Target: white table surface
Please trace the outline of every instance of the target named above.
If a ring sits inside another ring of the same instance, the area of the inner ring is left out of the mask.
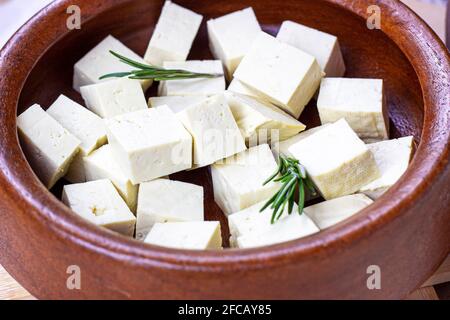
[[[14,32],[38,11],[45,6],[53,0],[0,0],[0,49],[4,45]]]
[[[0,49],[4,45],[14,32],[40,9],[53,1],[51,0],[0,0]],[[430,25],[441,38],[441,39],[445,39],[445,12],[446,14],[445,4],[447,0],[401,0],[404,2],[418,13],[423,19],[427,21]]]

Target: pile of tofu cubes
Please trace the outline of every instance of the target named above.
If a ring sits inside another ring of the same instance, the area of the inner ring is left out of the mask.
[[[38,177],[50,189],[62,177],[71,183],[64,186],[62,200],[78,215],[95,224],[151,244],[182,249],[222,249],[220,222],[205,220],[203,186],[168,179],[168,175],[181,171],[210,167],[215,201],[229,220],[231,247],[248,248],[274,244],[310,235],[350,217],[371,203],[397,181],[407,168],[412,152],[413,137],[389,140],[389,125],[382,79],[344,79],[345,67],[337,37],[291,21],[283,22],[276,38],[262,31],[252,7],[207,21],[210,49],[215,60],[186,60],[203,19],[200,15],[167,0],[143,59],[111,35],[107,37],[74,65],[73,87],[82,95],[85,107],[61,94],[45,112],[37,103],[18,116],[18,127],[24,152]],[[259,213],[261,206],[281,188],[278,182],[263,183],[277,168],[277,157],[280,153],[295,158],[302,163],[324,201],[305,208],[303,214],[287,214],[287,208],[278,222],[270,224],[271,208]],[[159,82],[158,95],[146,101],[144,94],[153,81],[122,78],[99,80],[103,74],[133,70],[110,54],[110,49],[136,61],[166,68],[184,69],[195,72],[224,74],[218,77]],[[297,120],[311,99],[316,99],[322,125],[305,131],[306,126]]]

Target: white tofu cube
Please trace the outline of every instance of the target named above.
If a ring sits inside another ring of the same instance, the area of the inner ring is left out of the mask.
[[[235,78],[234,78],[229,85],[227,89],[228,91],[236,93],[241,94],[247,95],[261,100],[261,97],[260,97],[249,87],[244,84],[240,81]]]
[[[136,219],[116,190],[111,182],[105,179],[77,184],[65,185],[63,190],[62,201],[68,206],[77,214],[91,223],[104,227],[127,236],[133,236]]]
[[[207,26],[209,41],[209,45],[214,57],[221,60],[227,73],[228,78],[231,79],[234,72],[239,64],[250,48],[251,45],[261,30],[253,9],[250,7],[245,9],[231,13],[218,18],[212,19],[207,22]]]
[[[290,146],[288,150],[291,155],[297,158],[304,167],[318,190],[326,200],[328,200],[357,192],[361,187],[381,176],[372,154],[364,143],[350,127],[346,121],[342,119],[319,130],[307,137]]]
[[[101,118],[81,105],[61,94],[47,110],[47,113],[81,141],[81,145],[80,147],[85,154],[89,154],[90,153],[106,142],[106,130],[104,122]]]
[[[83,162],[83,157],[88,155],[93,151],[107,142],[105,125],[102,119],[92,112],[64,95],[60,95],[56,101],[47,109],[47,113],[61,124],[67,130],[81,141],[80,151],[72,163],[68,172],[65,177],[69,181],[74,183],[85,182],[86,178]]]
[[[245,143],[243,138],[228,105],[224,95],[216,95],[198,104],[179,112],[177,115],[185,127],[193,137],[194,148],[193,167],[203,167],[211,164],[219,160],[233,155],[246,149]]]
[[[145,242],[154,245],[180,249],[201,250],[215,250],[222,249],[222,242],[220,224],[218,221],[197,221],[195,222],[180,222],[156,223],[145,239]]]
[[[281,26],[277,36],[277,38],[281,41],[297,48],[315,57],[327,77],[342,77],[345,73],[345,66],[344,62],[337,37],[333,35],[290,21],[284,21]]]
[[[110,50],[136,61],[146,64],[146,62],[138,55],[128,48],[113,36],[109,35],[74,65],[73,88],[80,93],[80,87],[93,84],[112,80],[110,78],[99,80],[100,77],[107,74],[121,72],[127,72],[137,69],[122,62],[116,57],[111,54]],[[152,82],[151,80],[134,80],[140,82],[144,90],[151,86]]]
[[[304,208],[304,212],[309,216],[320,229],[325,229],[349,218],[374,202],[363,194],[353,194],[326,201]]]
[[[262,214],[257,212],[253,212],[254,217],[248,219],[254,220],[256,227],[249,231],[244,229],[250,227],[244,222],[240,227],[241,231],[248,231],[237,237],[237,248],[251,248],[272,245],[301,238],[319,232],[320,230],[308,216],[304,214],[299,215],[297,211],[294,210],[290,215],[285,213],[280,219],[273,224],[270,224],[271,215],[270,210],[266,210]],[[260,220],[256,223],[256,219]],[[263,218],[266,221],[262,221]]]
[[[312,56],[296,48],[286,44],[263,32],[261,32],[253,43],[250,50],[242,60],[239,66],[233,76],[248,86],[263,98],[282,108],[295,117],[298,118],[306,105],[314,95],[319,86],[323,73],[316,59]]]
[[[137,81],[126,78],[120,78],[109,81],[80,87],[81,94],[86,104],[87,108],[98,115],[103,118],[109,118],[126,113],[147,109],[147,106],[144,94],[141,85]]]
[[[280,183],[270,182],[263,186],[263,182],[275,172],[278,166],[267,144],[257,146],[253,147],[232,157],[226,159],[211,166],[211,173],[212,177],[215,201],[226,215],[237,212],[259,202],[269,198],[275,194],[280,187]]]
[[[413,137],[411,136],[396,139],[383,141],[367,145],[367,146],[374,156],[376,162],[381,174],[379,178],[362,187],[359,191],[374,199],[380,197],[385,191],[397,182],[407,169],[413,152]]]
[[[329,125],[330,124],[326,124],[321,126],[320,126],[309,129],[298,134],[288,139],[281,141],[273,143],[271,148],[272,152],[274,155],[275,159],[278,159],[280,155],[282,155],[292,157],[292,156],[289,152],[289,148],[293,145],[305,138],[316,132]]]
[[[169,96],[153,97],[149,98],[149,107],[157,107],[165,105],[169,107],[175,114],[186,109],[195,104],[199,104],[200,103],[209,97],[205,95],[194,95],[192,96]]]
[[[256,233],[262,233],[272,228],[273,224],[271,223],[273,210],[269,207],[262,212],[259,211],[269,199],[263,201],[237,212],[233,213],[228,216],[228,222],[230,233],[230,247],[237,247],[237,239],[241,236]],[[288,215],[288,207],[286,206],[281,217]],[[293,210],[296,215],[298,211]]]
[[[185,61],[189,53],[194,40],[196,36],[203,18],[202,16],[192,11],[182,7],[170,1],[166,1],[164,5],[159,19],[154,30],[144,58],[149,63],[156,66],[162,66],[164,61]]]
[[[277,162],[281,154],[288,157],[293,157],[289,150],[290,146],[295,144],[301,140],[329,125],[330,124],[326,124],[321,126],[315,127],[302,132],[288,139],[278,142],[272,143],[271,148],[273,154]],[[320,194],[311,192],[307,187],[305,190],[305,200],[307,201],[315,199],[320,197]]]
[[[136,239],[143,241],[149,232],[156,223],[177,222],[200,221],[204,221],[203,191],[203,187],[188,183],[163,179],[158,179],[151,181],[140,184],[139,192],[137,214]]]
[[[42,182],[48,189],[52,188],[57,181],[66,174],[73,160],[79,151],[80,141],[40,107],[39,105],[35,104],[23,112],[17,119],[17,124],[23,150],[31,166],[36,174]]]
[[[176,172],[191,168],[192,164],[192,138],[172,111],[167,107],[162,106],[158,108],[152,108],[118,116],[107,120],[107,132],[108,140],[115,158],[126,175],[134,185],[151,180]]]
[[[388,139],[389,135],[389,123],[387,107],[383,93],[383,80],[379,79],[360,79],[338,78],[324,78],[321,83],[317,106],[322,124],[327,123],[334,122],[344,117],[361,139],[371,138],[381,140]]]
[[[212,78],[205,78],[185,79],[179,80],[161,81],[158,88],[158,96],[174,96],[206,95],[213,95],[222,93],[225,89],[226,85],[224,75]],[[163,67],[167,69],[180,69],[192,72],[215,74],[223,74],[223,68],[220,60],[191,60],[183,62],[164,62]]]
[[[266,141],[271,141],[271,133],[275,130],[277,134],[277,139],[284,140],[297,134],[306,128],[306,126],[283,111],[269,103],[265,103],[249,96],[244,95],[231,92],[226,92],[226,97],[232,113],[243,136],[247,142],[254,142],[263,139],[265,134],[267,137]]]
[[[138,190],[139,186],[137,185],[133,185],[131,181],[119,165],[115,159],[110,145],[105,145],[90,154],[90,155],[84,158],[84,165],[87,181],[92,181],[104,179],[109,179],[113,184],[132,212],[136,212]]]

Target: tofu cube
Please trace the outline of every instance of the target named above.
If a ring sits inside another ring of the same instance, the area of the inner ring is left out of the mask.
[[[278,159],[280,155],[282,155],[292,157],[292,156],[289,151],[289,148],[293,145],[316,132],[329,125],[330,124],[327,124],[320,126],[309,129],[298,134],[288,139],[281,141],[273,143],[271,149],[275,159]]]
[[[114,156],[110,145],[105,145],[100,148],[84,158],[84,167],[87,181],[92,181],[105,179],[109,179],[113,184],[132,212],[136,212],[138,191],[139,185],[133,185],[130,179],[118,164]]]
[[[251,207],[255,210],[252,212],[236,213],[237,217],[234,217],[233,226],[235,234],[237,240],[234,244],[239,248],[251,248],[272,245],[301,238],[321,231],[308,216],[304,214],[299,215],[295,210],[289,215],[286,209],[282,217],[272,225],[270,222],[272,212],[270,208],[259,214],[259,207]]]
[[[47,109],[47,113],[61,124],[67,130],[81,141],[80,150],[70,167],[68,172],[65,177],[69,181],[73,183],[86,182],[86,176],[83,162],[83,158],[107,142],[105,125],[102,119],[92,112],[64,95],[60,95],[54,103]]]
[[[224,95],[216,95],[196,105],[190,107],[177,114],[178,117],[193,137],[194,148],[193,167],[203,167],[211,164],[219,160],[233,155],[246,149],[245,143],[243,138],[228,105]]]
[[[156,223],[177,222],[200,221],[204,221],[203,191],[203,187],[188,183],[163,179],[158,179],[147,182],[141,184],[139,190],[136,232],[136,239],[143,241],[149,232]]]
[[[398,181],[407,169],[413,152],[413,136],[403,137],[403,138],[381,141],[376,143],[368,144],[367,146],[374,156],[376,162],[381,174],[379,178],[363,186],[359,191],[374,199],[380,197],[384,192]]]
[[[136,219],[114,187],[111,181],[105,179],[94,181],[69,185],[65,185],[63,190],[62,201],[68,206],[77,214],[88,221],[96,225],[104,227],[127,236],[133,236]]]
[[[305,26],[301,24],[290,21],[284,21],[281,26],[277,36],[277,39],[301,50],[315,57],[320,66],[325,73],[327,77],[342,77],[345,73],[345,65],[337,37],[333,35]]]
[[[179,249],[202,250],[217,250],[222,249],[222,242],[220,224],[218,221],[196,221],[192,222],[180,222],[156,223],[145,239],[145,242],[149,244]]]
[[[106,74],[121,72],[128,72],[136,69],[135,68],[124,63],[110,53],[111,50],[126,57],[141,63],[147,64],[142,58],[123,44],[113,36],[109,35],[74,65],[73,88],[80,93],[80,87],[107,81],[111,81],[112,78],[108,78],[100,80],[100,77]],[[139,81],[144,90],[151,86],[152,82],[151,80],[133,80],[135,81]]]
[[[259,210],[264,206],[268,199],[264,200],[240,211],[233,213],[228,216],[228,224],[230,232],[230,247],[237,247],[237,239],[241,236],[256,233],[262,233],[271,229],[273,225],[271,224],[273,210],[269,207],[262,212]],[[288,215],[288,207],[285,207],[281,217]]]
[[[326,200],[332,199],[357,192],[361,187],[378,178],[380,174],[373,155],[364,143],[350,127],[343,118],[335,123],[331,124],[290,146],[288,150],[291,155],[299,160],[306,170],[309,176],[315,184],[316,188]]]
[[[212,78],[207,78],[185,79],[179,80],[161,81],[158,88],[158,96],[174,96],[206,95],[213,95],[223,93],[226,86],[224,75]],[[163,67],[167,69],[180,69],[192,72],[215,74],[223,74],[223,68],[220,60],[191,60],[183,62],[164,62]]]
[[[236,155],[219,162],[211,166],[211,171],[215,201],[226,215],[237,212],[269,198],[275,194],[280,188],[280,183],[273,182],[263,185],[263,182],[273,174],[278,166],[267,144],[263,144],[251,148]]]
[[[260,98],[251,88],[247,86],[243,83],[235,78],[234,78],[229,85],[227,90],[235,93],[242,94],[256,98],[261,100],[261,96]]]
[[[276,131],[277,139],[284,140],[297,134],[306,128],[306,126],[280,109],[269,103],[265,103],[249,96],[244,95],[231,92],[226,92],[226,97],[232,113],[243,136],[247,142],[257,142],[259,140],[271,141],[271,134]]]
[[[324,78],[321,84],[317,106],[322,124],[334,122],[344,117],[361,139],[373,139],[384,140],[389,138],[389,125],[388,112],[383,93],[383,80],[379,79],[360,79],[338,78]]]
[[[353,194],[326,201],[304,208],[304,213],[311,218],[318,227],[322,230],[330,227],[349,218],[374,202],[363,194]]]
[[[126,113],[147,109],[147,106],[144,94],[141,85],[137,81],[126,78],[120,78],[109,81],[80,87],[81,94],[86,104],[87,108],[98,115],[103,118],[109,118]]]
[[[133,184],[137,184],[155,179],[169,174],[191,168],[192,164],[192,138],[172,111],[167,106],[162,106],[158,108],[152,108],[118,116],[107,120],[107,134],[109,143],[114,156],[119,165]]]
[[[205,95],[194,95],[192,96],[169,96],[153,97],[149,98],[149,107],[158,107],[164,105],[168,106],[174,113],[178,113],[188,108],[193,105],[198,104],[202,102],[209,97]]]
[[[209,45],[214,57],[221,60],[225,68],[228,78],[231,79],[234,72],[244,56],[245,56],[254,40],[261,31],[261,28],[254,13],[253,9],[250,7],[245,9],[231,13],[218,18],[212,19],[207,22],[207,26],[209,41]]]
[[[185,61],[189,53],[194,40],[196,36],[203,18],[202,16],[192,11],[182,7],[170,1],[165,1],[161,14],[155,28],[146,52],[144,58],[149,63],[156,66],[162,66],[164,61]]]
[[[39,105],[35,104],[23,112],[17,119],[17,124],[23,150],[31,166],[36,174],[45,186],[49,189],[53,187],[56,182],[66,174],[73,160],[79,151],[80,141],[40,107]]]
[[[296,118],[298,118],[306,105],[314,95],[319,86],[323,73],[316,59],[312,56],[296,48],[284,43],[265,33],[261,32],[253,43],[250,50],[241,62],[233,76],[248,86],[260,96],[285,110]]]
[[[271,149],[274,156],[277,162],[281,154],[288,157],[293,157],[289,151],[289,147],[295,144],[305,138],[330,124],[326,124],[321,126],[315,127],[302,132],[290,138],[285,140],[272,143]],[[320,194],[311,192],[308,188],[305,188],[305,201],[309,201],[320,197]]]

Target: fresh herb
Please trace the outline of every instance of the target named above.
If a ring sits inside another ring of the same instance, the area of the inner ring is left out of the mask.
[[[305,200],[305,186],[314,196],[316,193],[313,184],[308,177],[305,169],[297,159],[287,157],[283,155],[280,155],[278,161],[278,167],[275,173],[262,184],[265,185],[272,181],[277,182],[281,182],[282,185],[277,193],[274,194],[261,209],[260,213],[270,206],[273,211],[271,221],[272,225],[276,221],[280,219],[285,209],[286,205],[288,205],[288,213],[291,214],[294,207],[296,194],[298,194],[298,213],[301,215],[303,211]]]
[[[104,75],[99,78],[101,80],[106,78],[119,77],[127,77],[131,79],[145,80],[146,79],[152,79],[155,81],[180,80],[181,79],[206,78],[213,78],[223,76],[223,74],[217,74],[199,73],[176,69],[166,69],[154,66],[141,63],[128,58],[121,55],[113,51],[109,52],[116,57],[122,62],[138,69],[127,72],[122,72],[112,73]]]

